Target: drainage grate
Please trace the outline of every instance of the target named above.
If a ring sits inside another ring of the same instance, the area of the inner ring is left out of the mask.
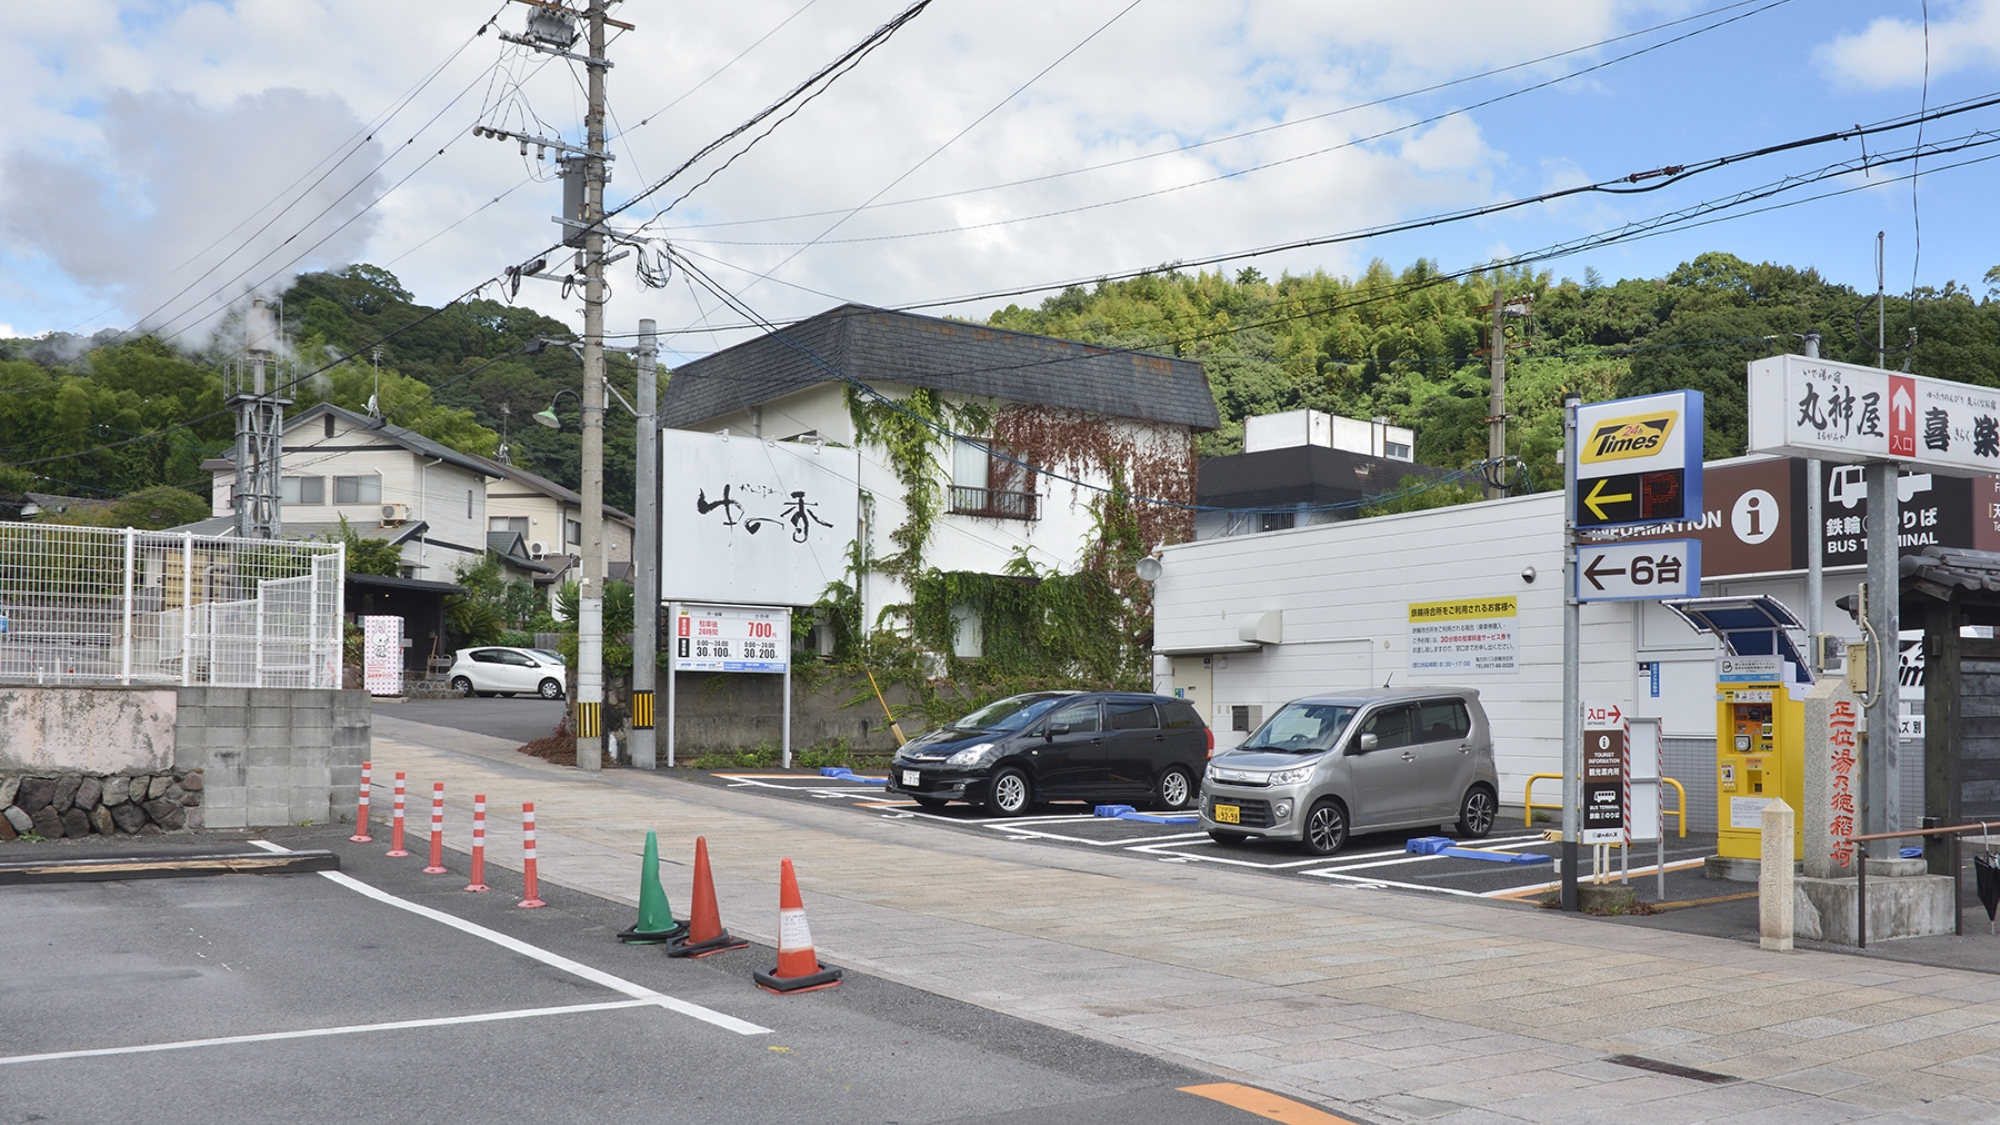
[[[1607,1057],[1604,1061],[1623,1066],[1676,1077],[1684,1078],[1711,1084],[1725,1084],[1740,1081],[1737,1077],[1688,1067],[1634,1055],[1622,1054]]]

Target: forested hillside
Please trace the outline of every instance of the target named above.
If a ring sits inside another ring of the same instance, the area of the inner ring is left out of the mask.
[[[373,394],[385,419],[465,451],[493,455],[504,428],[513,463],[576,487],[580,460],[576,399],[566,396],[557,408],[566,426],[559,433],[533,424],[528,416],[547,407],[557,390],[580,384],[581,360],[561,344],[529,356],[523,348],[538,337],[572,338],[565,325],[529,310],[485,299],[437,310],[421,305],[385,270],[360,264],[336,272],[303,275],[282,298],[285,327],[293,349],[289,370],[300,381],[286,392],[300,409],[325,400],[361,412]],[[120,496],[163,484],[208,497],[209,478],[198,465],[229,448],[234,420],[225,409],[221,370],[228,348],[190,355],[149,337],[121,339],[107,332],[94,339],[62,336],[0,342],[0,490],[50,492],[90,497]],[[607,501],[630,507],[633,431],[613,414],[606,435]],[[630,363],[613,357],[612,378],[630,394]],[[379,366],[368,343],[395,332],[381,347]]]
[[[1798,347],[1797,335],[1816,328],[1828,358],[1875,364],[1875,297],[1823,281],[1816,272],[1710,252],[1660,278],[1605,283],[1588,271],[1581,282],[1526,273],[1444,280],[1423,260],[1398,273],[1378,261],[1360,278],[1161,272],[1052,296],[1035,307],[1010,306],[990,316],[993,325],[1112,345],[1170,352],[1204,360],[1226,426],[1200,441],[1204,454],[1235,451],[1247,415],[1307,407],[1358,417],[1385,416],[1417,430],[1419,460],[1456,469],[1485,457],[1488,312],[1496,279],[1510,303],[1526,297],[1529,314],[1508,322],[1510,451],[1525,459],[1534,488],[1557,486],[1560,393],[1574,386],[1590,400],[1684,387],[1706,392],[1709,457],[1743,452],[1745,361]],[[314,372],[290,391],[301,407],[326,399],[359,411],[375,393],[385,418],[469,452],[494,453],[504,426],[514,463],[575,488],[580,464],[575,400],[564,398],[560,433],[527,420],[580,378],[580,360],[564,346],[524,353],[536,337],[570,338],[563,325],[531,311],[484,299],[439,310],[421,306],[386,269],[357,265],[301,278],[282,300],[296,373]],[[223,405],[221,354],[186,354],[148,337],[117,337],[0,340],[0,489],[111,498],[166,485],[207,497],[208,479],[198,464],[228,447],[233,424]],[[1888,367],[1902,367],[1909,327],[1918,329],[1912,369],[1948,379],[2000,386],[2000,302],[1955,284],[1887,302]],[[630,508],[633,430],[615,407],[606,430],[607,500]],[[612,378],[629,391],[630,361],[613,356]],[[369,343],[392,332],[377,368]]]
[[[1433,263],[1420,261],[1397,275],[1379,261],[1357,280],[1318,274],[1269,280],[1250,268],[1230,277],[1170,271],[1063,293],[1032,308],[1010,306],[989,318],[993,325],[1113,345],[1171,352],[1204,361],[1226,427],[1200,442],[1205,455],[1238,451],[1244,416],[1305,407],[1356,417],[1386,416],[1417,431],[1417,457],[1427,464],[1458,468],[1485,458],[1488,378],[1486,363],[1494,275],[1440,281]],[[1815,272],[1708,253],[1660,278],[1605,283],[1588,271],[1582,281],[1511,272],[1497,279],[1509,303],[1529,296],[1529,314],[1508,324],[1509,451],[1526,459],[1535,487],[1559,487],[1560,397],[1572,386],[1593,400],[1683,387],[1706,392],[1707,456],[1717,458],[1745,452],[1745,362],[1800,347],[1798,334],[1817,329],[1827,358],[1875,365],[1875,296],[1825,282]],[[1914,371],[1943,378],[2000,386],[2000,303],[1952,284],[1916,294]],[[1901,367],[1913,303],[1895,297],[1886,302],[1888,366]]]

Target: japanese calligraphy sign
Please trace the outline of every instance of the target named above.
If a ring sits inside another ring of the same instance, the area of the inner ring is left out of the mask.
[[[1583,545],[1578,548],[1575,571],[1577,600],[1582,602],[1697,597],[1700,592],[1700,542],[1691,538],[1624,544]]]
[[[783,673],[787,670],[791,649],[790,611],[780,608],[702,605],[679,605],[674,615],[669,643],[675,671]]]
[[[771,441],[751,437],[662,429],[661,596],[728,604],[810,605],[819,600],[827,585],[843,576],[858,527],[857,452],[813,442]]]
[[[1831,858],[1842,867],[1849,866],[1855,848],[1848,838],[1855,833],[1856,803],[1852,777],[1857,758],[1859,712],[1850,700],[1835,700],[1828,717],[1826,738],[1830,751],[1831,780],[1829,800],[1829,834],[1832,839]]]
[[[1675,392],[1599,403],[1577,408],[1576,448],[1571,454],[1576,470],[1577,487],[1573,502],[1576,527],[1588,529],[1701,518],[1702,509],[1703,395],[1694,391]]]
[[[1976,475],[2000,470],[2000,390],[1786,354],[1748,364],[1749,450],[1848,462],[1895,459],[1954,475]]]

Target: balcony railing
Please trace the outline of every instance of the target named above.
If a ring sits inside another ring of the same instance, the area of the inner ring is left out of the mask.
[[[1037,494],[1030,492],[1004,491],[972,487],[952,486],[952,513],[1003,519],[1033,520],[1037,517]]]

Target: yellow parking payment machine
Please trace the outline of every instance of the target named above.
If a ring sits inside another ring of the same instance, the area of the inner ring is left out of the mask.
[[[1700,632],[1717,637],[1725,651],[1717,659],[1717,756],[1716,771],[1718,854],[1724,857],[1756,860],[1761,857],[1761,814],[1766,803],[1781,798],[1796,811],[1803,801],[1804,694],[1812,682],[1812,671],[1804,662],[1792,631],[1804,632],[1794,615],[1775,598],[1761,596],[1709,598],[1664,603]]]

